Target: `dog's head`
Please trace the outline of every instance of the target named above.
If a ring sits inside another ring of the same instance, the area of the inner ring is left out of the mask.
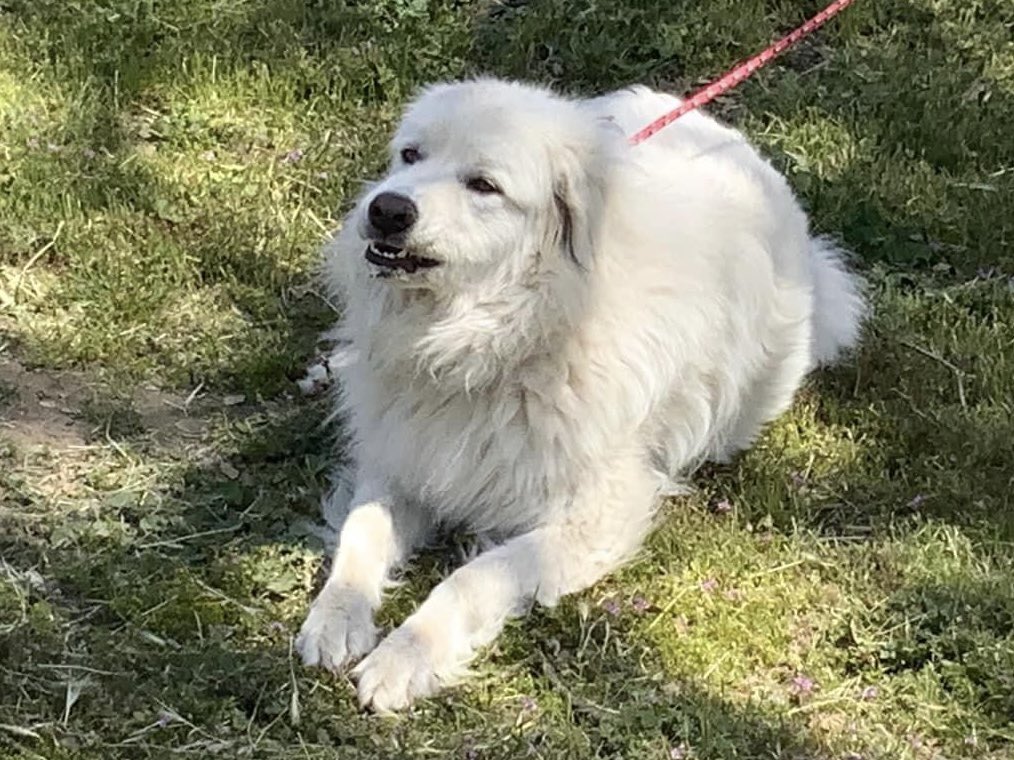
[[[537,88],[492,79],[431,87],[409,106],[391,143],[391,163],[388,173],[361,198],[349,221],[358,235],[358,250],[349,251],[369,273],[400,286],[454,292],[472,288],[540,281],[555,272],[580,274],[591,266],[595,244],[595,228],[604,193],[608,148],[618,143],[617,137],[574,103]]]

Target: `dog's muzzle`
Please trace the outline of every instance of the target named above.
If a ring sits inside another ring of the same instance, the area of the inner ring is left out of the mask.
[[[441,262],[430,258],[411,254],[407,249],[377,241],[371,241],[366,248],[365,255],[366,260],[375,265],[393,271],[401,271],[411,274],[421,269],[426,269],[438,266]]]

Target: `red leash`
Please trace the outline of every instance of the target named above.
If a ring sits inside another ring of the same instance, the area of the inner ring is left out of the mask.
[[[835,0],[821,12],[759,54],[739,65],[718,80],[698,90],[688,97],[680,106],[657,119],[629,138],[630,145],[638,145],[684,115],[710,102],[720,95],[737,86],[758,70],[769,63],[790,47],[819,28],[854,2],[854,0]]]

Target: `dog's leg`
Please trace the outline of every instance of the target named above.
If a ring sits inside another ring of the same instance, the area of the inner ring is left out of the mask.
[[[613,462],[589,482],[572,506],[558,520],[521,535],[480,555],[453,573],[434,589],[423,605],[356,667],[360,702],[382,712],[404,708],[416,697],[429,695],[462,676],[477,647],[487,644],[498,634],[507,618],[522,613],[533,599],[551,606],[563,595],[589,586],[635,552],[649,526],[660,479],[636,462],[618,466]]]
[[[380,604],[383,589],[390,570],[405,558],[422,537],[426,528],[425,516],[420,512],[398,505],[377,482],[361,482],[356,488],[348,515],[342,526],[329,577],[324,587],[313,603],[295,644],[307,666],[319,665],[332,671],[340,669],[349,661],[371,651],[377,642],[373,613]]]

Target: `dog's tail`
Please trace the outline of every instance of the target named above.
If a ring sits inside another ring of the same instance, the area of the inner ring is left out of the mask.
[[[863,280],[848,268],[846,261],[846,252],[829,239],[822,237],[812,238],[811,264],[814,287],[814,302],[812,344],[812,362],[814,366],[829,364],[844,351],[854,347],[858,340],[866,311]]]

